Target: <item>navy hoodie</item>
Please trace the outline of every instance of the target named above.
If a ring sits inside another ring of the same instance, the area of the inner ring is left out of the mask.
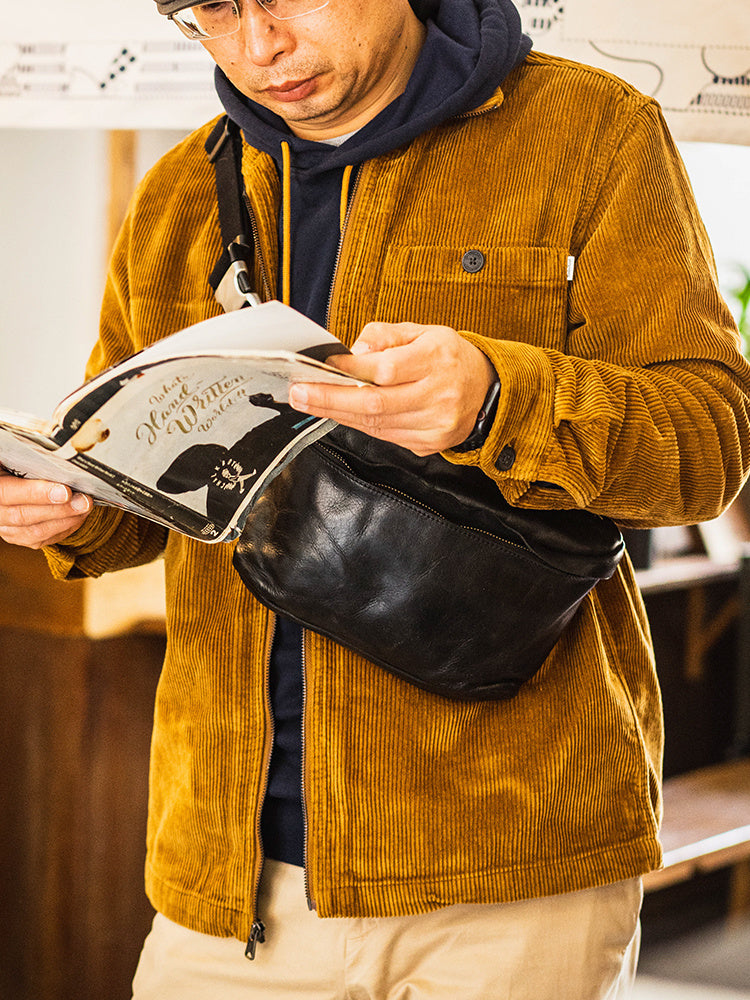
[[[244,97],[216,67],[216,89],[226,111],[240,127],[248,143],[272,156],[281,174],[281,142],[288,142],[291,152],[291,305],[324,326],[340,234],[339,213],[344,169],[407,144],[418,135],[456,115],[475,108],[489,98],[512,69],[527,56],[532,42],[522,34],[519,15],[511,0],[444,0],[430,5],[411,0],[417,12],[432,6],[425,42],[405,92],[339,147],[296,137],[280,117]],[[269,680],[274,726],[274,740],[261,825],[266,856],[298,865],[303,865],[303,818],[301,797],[302,629],[279,617],[273,643]]]

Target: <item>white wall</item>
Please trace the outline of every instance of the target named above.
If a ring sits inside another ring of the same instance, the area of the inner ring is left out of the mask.
[[[101,132],[77,131],[46,133],[16,130],[2,132],[3,155],[0,159],[0,343],[3,349],[0,370],[0,405],[47,415],[47,404],[80,382],[80,361],[85,341],[89,340],[97,322],[97,297],[101,288],[104,247],[105,181],[105,136]]]
[[[0,406],[48,416],[61,397],[79,384],[88,352],[95,338],[105,267],[108,152],[106,133],[93,131],[42,131],[4,130],[0,160]],[[685,144],[681,148],[711,238],[726,290],[737,284],[733,266],[739,260],[750,268],[750,147]],[[151,131],[140,134],[138,168],[141,174],[183,133]]]
[[[107,134],[102,131],[62,130],[51,131],[3,130],[0,138],[0,407],[21,410],[43,417],[49,416],[59,400],[80,383],[86,359],[96,337],[100,302],[106,269],[109,166]],[[137,167],[139,175],[185,133],[151,131],[140,135]]]
[[[723,290],[736,315],[737,304],[730,294],[740,281],[736,264],[741,264],[750,271],[750,147],[701,143],[682,143],[680,150],[690,177],[699,207],[712,242]]]

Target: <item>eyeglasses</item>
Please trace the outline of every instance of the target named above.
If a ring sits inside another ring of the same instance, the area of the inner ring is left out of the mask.
[[[221,0],[214,2],[208,0],[184,8],[168,15],[169,19],[174,21],[185,36],[194,40],[216,39],[236,33],[240,27],[241,9],[239,0]],[[315,0],[255,0],[264,11],[277,20],[291,20],[311,14],[323,9],[329,5],[330,0],[315,4]]]

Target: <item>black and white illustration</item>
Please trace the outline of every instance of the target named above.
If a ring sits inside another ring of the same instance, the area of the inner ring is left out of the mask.
[[[724,0],[709,5],[695,0],[663,0],[658,4],[643,0],[516,0],[526,32],[533,38],[537,48],[607,70],[624,79],[660,102],[676,139],[750,144],[750,4]]]
[[[750,52],[728,53],[722,49],[705,48],[701,53],[701,60],[706,71],[706,81],[691,101],[691,107],[702,112],[750,116]]]
[[[540,39],[553,30],[561,26],[564,15],[564,10],[568,0],[517,0],[517,5],[520,11],[525,31],[536,39]]]
[[[316,418],[301,414],[286,403],[276,401],[270,393],[256,393],[246,398],[249,404],[263,411],[274,411],[263,422],[255,426],[229,447],[213,443],[191,445],[175,459],[157,481],[156,486],[160,491],[173,495],[205,491],[206,514],[211,521],[218,523],[230,519],[237,507],[252,496],[259,474],[272,465],[276,456],[283,451],[287,444],[315,422]]]
[[[55,4],[45,0],[33,5],[15,4],[3,14],[3,29],[0,41],[0,126],[136,128],[170,125],[176,128],[193,128],[220,111],[213,87],[212,62],[200,45],[186,40],[148,4],[119,3],[115,0],[79,0],[74,4]]]

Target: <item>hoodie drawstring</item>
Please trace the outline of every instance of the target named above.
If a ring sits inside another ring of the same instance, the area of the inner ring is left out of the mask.
[[[288,142],[282,141],[281,145],[282,159],[282,259],[282,302],[287,305],[291,305],[291,150]],[[351,180],[354,169],[354,165],[347,165],[343,172],[340,202],[340,230],[343,231],[347,213],[350,192]]]
[[[352,165],[345,166],[342,182],[340,209],[340,230],[343,231],[344,226],[348,209],[349,191],[352,173],[354,169]]]
[[[290,305],[291,295],[291,162],[290,147],[288,142],[281,142],[282,154],[282,223],[283,245],[282,274],[282,300],[284,304]]]

